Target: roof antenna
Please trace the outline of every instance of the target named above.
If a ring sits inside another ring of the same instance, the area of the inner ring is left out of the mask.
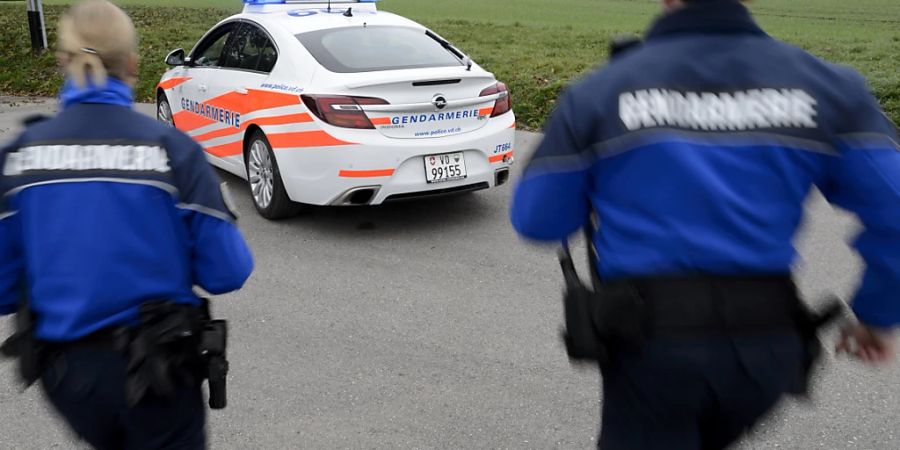
[[[343,16],[348,17],[353,17],[352,8],[351,6],[350,8],[348,8],[346,12],[343,13]]]

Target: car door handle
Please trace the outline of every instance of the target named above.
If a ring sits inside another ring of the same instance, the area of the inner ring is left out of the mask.
[[[237,94],[241,94],[244,95],[248,94],[248,92],[247,88],[243,87],[238,87],[240,88],[236,88],[235,91]]]
[[[202,85],[198,85],[198,90],[201,92],[207,92],[208,90],[208,86],[206,85],[200,84]]]

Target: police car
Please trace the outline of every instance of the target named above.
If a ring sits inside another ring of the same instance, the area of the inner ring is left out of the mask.
[[[166,63],[173,67],[163,75],[157,90],[157,118],[187,133],[203,146],[211,163],[248,181],[256,208],[264,217],[274,219],[292,215],[300,204],[329,205],[375,205],[387,201],[485,189],[506,183],[513,158],[515,119],[507,87],[439,35],[416,22],[377,9],[374,1],[245,0],[244,11],[219,23],[204,35],[188,55],[181,48],[167,55]]]

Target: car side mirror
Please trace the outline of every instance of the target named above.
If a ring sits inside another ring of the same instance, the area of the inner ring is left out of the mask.
[[[172,67],[185,65],[186,61],[185,57],[185,53],[183,49],[179,48],[179,49],[174,50],[167,55],[165,62],[168,66],[172,66]]]

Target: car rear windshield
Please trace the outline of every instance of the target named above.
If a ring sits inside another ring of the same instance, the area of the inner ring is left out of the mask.
[[[321,30],[299,34],[297,38],[321,65],[330,71],[340,73],[351,73],[422,68],[456,66],[463,65],[461,58],[444,42],[421,29],[385,26],[364,26]]]

